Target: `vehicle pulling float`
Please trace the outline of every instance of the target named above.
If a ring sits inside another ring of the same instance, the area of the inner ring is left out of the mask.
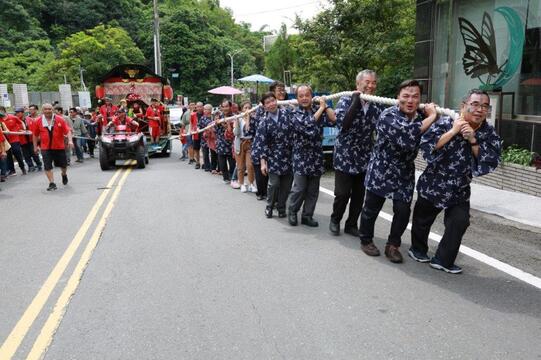
[[[116,160],[136,159],[139,168],[144,168],[145,163],[148,163],[148,157],[154,155],[171,156],[171,127],[169,119],[169,112],[165,104],[173,98],[173,90],[169,84],[167,79],[154,73],[147,67],[135,64],[123,64],[115,67],[101,78],[99,83],[96,87],[96,96],[103,104],[106,99],[113,104],[112,111],[104,111],[104,125],[110,123],[116,115],[117,110],[121,107],[122,102],[125,101],[127,115],[139,124],[136,132],[120,130],[118,126],[114,127],[113,131],[103,131],[100,142],[100,163],[102,170],[106,170],[114,166]],[[159,131],[160,135],[158,144],[150,144],[149,137],[150,136],[148,122],[146,118],[146,110],[151,104],[151,99],[156,99],[160,101],[161,118]]]

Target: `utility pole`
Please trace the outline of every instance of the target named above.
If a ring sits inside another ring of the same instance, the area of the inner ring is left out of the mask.
[[[161,62],[160,38],[159,29],[159,18],[157,0],[153,0],[154,23],[154,57],[155,69],[155,73],[161,76],[162,75]]]
[[[81,83],[81,87],[82,91],[87,91],[86,85],[85,85],[83,76],[83,72],[87,70],[83,69],[79,64],[80,79]]]
[[[227,54],[230,58],[231,74],[231,80],[230,78],[231,83],[231,87],[234,87],[234,63],[233,59],[235,55],[242,51],[244,49],[239,49],[235,51]],[[233,94],[231,97],[233,102],[234,97]]]

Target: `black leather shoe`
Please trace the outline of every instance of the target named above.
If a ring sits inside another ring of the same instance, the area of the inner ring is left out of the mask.
[[[283,212],[279,212],[278,215],[279,218],[285,218],[287,215],[285,211]]]
[[[355,237],[359,237],[359,232],[357,228],[351,227],[345,227],[343,232],[351,235]]]
[[[266,207],[265,210],[265,214],[267,218],[272,218],[273,216],[273,212],[272,208]]]
[[[260,201],[265,199],[266,197],[262,195],[257,195],[257,200],[259,200]]]
[[[301,223],[310,227],[318,227],[319,225],[319,223],[311,217],[306,216],[301,218]]]
[[[297,226],[298,224],[297,214],[293,212],[289,212],[288,215],[288,221],[291,226]]]
[[[335,236],[341,235],[340,234],[340,224],[338,223],[336,223],[331,220],[329,226],[330,233]]]

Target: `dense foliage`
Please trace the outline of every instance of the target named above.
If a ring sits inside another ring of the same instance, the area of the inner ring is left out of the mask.
[[[411,75],[414,51],[415,2],[411,0],[329,0],[327,8],[312,19],[303,21],[297,18],[298,35],[287,35],[285,25],[279,32],[279,37],[268,53],[263,52],[262,37],[270,33],[250,31],[249,24],[236,24],[230,11],[220,7],[219,0],[159,0],[163,75],[170,79],[176,92],[194,98],[202,98],[211,87],[230,84],[230,59],[226,54],[239,51],[234,57],[235,78],[261,72],[275,79],[282,79],[285,69],[291,73],[293,83],[311,83],[316,91],[350,90],[353,86],[356,73],[363,68],[373,68],[380,76],[379,94],[394,95],[395,84]],[[152,0],[0,0],[0,83],[27,83],[30,90],[56,91],[65,77],[75,90],[80,89],[79,70],[83,67],[86,85],[91,89],[100,77],[115,65],[128,62],[141,63],[153,68],[153,19]],[[171,73],[179,73],[179,78],[172,78]]]
[[[266,68],[270,74],[276,78],[281,78],[283,70],[291,70],[293,83],[311,83],[316,90],[333,92],[352,89],[356,73],[365,68],[370,68],[376,71],[380,78],[378,93],[387,96],[394,96],[397,83],[412,76],[415,34],[415,0],[329,0],[330,6],[312,19],[304,21],[297,19],[297,24],[300,34],[287,37],[283,28],[267,59]]]

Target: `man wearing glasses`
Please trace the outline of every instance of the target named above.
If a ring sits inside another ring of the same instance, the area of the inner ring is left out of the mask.
[[[420,146],[427,165],[417,184],[418,198],[414,208],[412,224],[412,245],[407,254],[418,262],[430,262],[430,266],[436,269],[455,274],[462,272],[461,268],[454,263],[464,234],[469,225],[470,195],[470,184],[472,176],[481,176],[494,171],[500,161],[501,141],[494,128],[486,122],[486,118],[490,108],[490,99],[486,92],[474,88],[463,98],[460,117],[453,121],[450,117],[442,117],[423,135]],[[427,254],[428,248],[427,241],[430,229],[437,216],[444,209],[445,232],[434,256],[430,259]]]

